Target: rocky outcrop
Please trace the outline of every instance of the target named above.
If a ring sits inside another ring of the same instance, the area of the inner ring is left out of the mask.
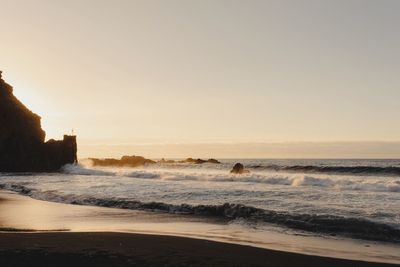
[[[233,167],[231,171],[229,172],[236,174],[250,173],[249,172],[249,170],[246,170],[243,165],[244,164],[238,163],[236,163]]]
[[[122,159],[106,158],[107,159],[89,158],[92,162],[93,166],[105,166],[126,167],[136,167],[145,165],[149,164],[153,164],[157,162],[154,161],[149,159],[147,159],[141,156],[124,156],[120,158]]]
[[[157,162],[159,163],[188,163],[199,164],[208,163],[219,164],[221,163],[217,160],[212,158],[207,160],[205,160],[198,158],[199,159],[188,158],[184,160],[177,160],[179,161],[171,160],[165,160],[164,158]]]
[[[164,158],[162,158],[162,159],[158,161],[158,163],[165,164],[171,164],[178,163],[174,160],[167,160]]]
[[[0,72],[0,172],[52,172],[57,171],[65,164],[77,162],[77,145],[75,136],[69,136],[65,135],[63,140],[59,141],[51,140],[45,143],[45,133],[41,127],[41,118],[26,107],[13,95],[13,88],[2,79],[1,70]]]
[[[211,158],[212,159],[208,159],[207,162],[209,163],[220,164],[221,162],[215,159]]]
[[[113,167],[111,166],[118,167],[137,167],[156,163],[163,164],[189,163],[197,164],[210,163],[219,164],[220,162],[215,159],[208,159],[208,160],[188,158],[184,160],[167,160],[163,158],[157,162],[150,159],[145,158],[141,156],[124,156],[120,158],[122,159],[108,158],[101,159],[97,158],[89,158],[92,162],[93,166],[102,166],[106,167],[108,166]]]

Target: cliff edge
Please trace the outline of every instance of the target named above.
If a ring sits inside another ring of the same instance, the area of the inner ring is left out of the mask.
[[[2,79],[2,73],[0,70],[0,172],[52,172],[57,171],[65,164],[77,162],[77,149],[76,136],[72,136],[64,135],[63,140],[57,141],[53,139],[45,142],[45,133],[41,127],[41,117],[31,111],[16,98],[13,94],[13,88]]]

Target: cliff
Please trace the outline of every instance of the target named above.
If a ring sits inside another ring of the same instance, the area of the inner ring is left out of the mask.
[[[63,140],[59,141],[51,140],[45,143],[45,133],[41,127],[41,118],[26,107],[13,95],[13,88],[2,79],[1,70],[0,72],[0,172],[52,172],[57,171],[65,164],[77,162],[77,145],[75,136],[69,136],[65,135]]]

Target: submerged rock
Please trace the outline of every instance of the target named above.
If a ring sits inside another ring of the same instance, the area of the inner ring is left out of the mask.
[[[64,135],[64,139],[59,141],[53,140],[45,141],[45,133],[41,126],[41,117],[31,111],[16,98],[13,94],[13,88],[3,80],[0,72],[0,172],[49,172],[58,171],[63,165],[77,163],[77,149],[76,136],[72,136]]]
[[[249,172],[249,170],[244,169],[244,168],[243,164],[239,163],[236,163],[233,167],[231,171],[229,172],[236,174],[250,173]]]

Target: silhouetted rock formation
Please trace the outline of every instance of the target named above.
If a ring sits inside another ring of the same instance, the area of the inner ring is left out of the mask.
[[[162,159],[157,163],[192,163],[197,164],[210,163],[219,164],[221,163],[217,160],[212,158],[207,160],[199,159],[201,158],[196,159],[190,158],[188,158],[184,160],[177,160],[179,161],[172,160],[168,160]]]
[[[220,162],[218,160],[211,158],[212,159],[208,159],[207,162],[209,163],[220,164]]]
[[[120,159],[108,158],[104,159],[90,158],[93,164],[93,166],[107,166],[128,167],[135,167],[142,166],[148,164],[152,164],[156,163],[155,161],[148,159],[145,158],[141,156],[124,156]]]
[[[209,163],[219,164],[219,161],[215,159],[210,159],[206,160],[198,159],[188,158],[184,160],[167,160],[163,158],[157,162],[149,159],[147,159],[141,156],[124,156],[120,158],[122,159],[108,158],[101,159],[97,158],[89,158],[92,162],[93,166],[104,166],[127,167],[137,167],[142,166],[148,164],[153,164],[157,163],[162,164],[188,163],[198,164]]]
[[[244,168],[243,164],[239,163],[236,163],[233,167],[231,171],[229,172],[236,174],[250,173],[249,172],[249,171],[245,169]]]
[[[165,164],[178,163],[174,160],[167,160],[163,158],[162,159],[158,161],[158,163]]]
[[[24,106],[13,94],[13,88],[2,79],[0,70],[0,172],[50,172],[57,171],[65,164],[77,162],[77,150],[76,137],[64,135],[64,139],[61,141],[50,140],[45,143],[45,133],[41,127],[40,116],[34,113]]]

